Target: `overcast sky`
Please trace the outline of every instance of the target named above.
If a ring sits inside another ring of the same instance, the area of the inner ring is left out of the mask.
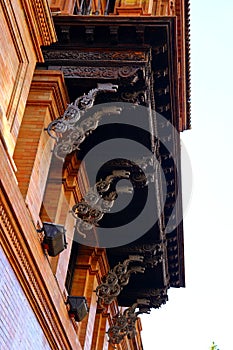
[[[232,255],[233,231],[231,223],[233,216],[233,159],[232,155],[233,141],[233,114],[232,110],[233,92],[232,86],[233,76],[233,18],[233,2],[229,0],[220,1],[214,0],[191,0],[192,39],[191,43],[192,73],[192,130],[183,133],[182,138],[191,160],[193,177],[191,202],[184,214],[186,289],[169,289],[169,301],[158,310],[153,310],[151,314],[143,316],[143,342],[145,350],[209,350],[213,340],[220,350],[233,350],[232,329],[233,308]],[[185,164],[183,164],[184,171],[185,189],[187,182]]]

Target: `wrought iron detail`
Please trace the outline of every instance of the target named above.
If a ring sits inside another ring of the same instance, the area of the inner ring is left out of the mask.
[[[119,295],[124,286],[128,284],[131,274],[136,273],[144,273],[146,267],[136,265],[128,266],[132,263],[136,262],[143,263],[143,257],[139,255],[132,255],[122,263],[119,263],[105,275],[102,279],[102,283],[97,287],[95,291],[98,298],[98,303],[101,307],[105,308],[105,306],[111,304],[114,299]]]
[[[146,299],[137,299],[137,302],[135,303],[130,307],[126,309],[125,309],[123,313],[118,313],[114,318],[114,323],[109,329],[107,332],[109,338],[109,342],[114,345],[115,344],[119,344],[124,338],[126,336],[130,339],[134,338],[137,334],[136,329],[136,322],[138,318],[138,315],[145,313],[149,314],[150,312],[150,300]]]
[[[106,84],[97,84],[97,88],[90,90],[87,95],[85,94],[75,100],[74,103],[69,104],[63,115],[50,123],[46,129],[49,135],[57,141],[54,149],[54,153],[56,157],[63,160],[66,156],[68,154],[75,150],[79,149],[80,145],[90,133],[98,127],[99,121],[104,115],[109,115],[113,113],[120,113],[119,108],[113,106],[111,108],[103,106],[100,111],[98,111],[91,116],[79,122],[80,118],[84,116],[85,112],[92,107],[93,107],[95,99],[98,93],[105,92],[116,92],[118,87],[119,86],[108,83]]]

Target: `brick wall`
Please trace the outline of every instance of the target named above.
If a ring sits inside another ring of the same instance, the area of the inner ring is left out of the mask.
[[[1,278],[0,283],[0,345],[0,350],[25,350],[33,348],[35,350],[48,350],[50,347],[35,315],[28,302],[22,289],[8,260],[3,251],[0,245],[0,274]]]

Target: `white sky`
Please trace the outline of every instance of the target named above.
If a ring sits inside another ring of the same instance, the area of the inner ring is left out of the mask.
[[[183,133],[182,138],[191,160],[193,176],[192,198],[188,208],[184,214],[186,289],[169,289],[169,301],[158,310],[153,310],[151,314],[143,316],[143,342],[145,350],[209,350],[213,339],[221,350],[233,350],[232,332],[233,304],[232,259],[233,231],[231,221],[233,217],[233,159],[232,155],[233,141],[233,115],[231,103],[233,99],[233,2],[229,0],[220,1],[214,0],[191,0],[192,39],[191,43],[192,73],[192,130]],[[185,163],[183,177],[187,187],[187,180],[185,172]]]

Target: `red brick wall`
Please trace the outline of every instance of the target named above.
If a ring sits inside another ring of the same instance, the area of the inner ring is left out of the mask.
[[[0,350],[9,350],[20,349],[25,350],[33,348],[35,350],[48,350],[50,347],[35,315],[22,289],[8,260],[3,251],[0,245],[0,277],[1,275],[0,285]]]

